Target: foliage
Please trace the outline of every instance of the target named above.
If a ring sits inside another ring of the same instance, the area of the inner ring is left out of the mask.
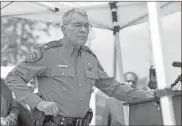
[[[1,49],[7,45],[8,45],[8,48],[4,51],[1,54],[1,65],[5,65],[3,66],[9,65],[13,65],[17,64],[20,60],[24,59],[29,52],[34,51],[32,50],[36,47],[34,46],[38,46],[37,40],[38,40],[40,36],[39,33],[43,31],[44,32],[48,35],[49,35],[49,32],[50,26],[56,27],[57,25],[58,24],[53,24],[35,21],[24,19],[17,18],[11,17],[5,17],[1,18]]]

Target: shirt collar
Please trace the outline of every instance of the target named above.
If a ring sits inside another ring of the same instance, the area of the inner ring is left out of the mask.
[[[73,45],[68,43],[65,41],[63,41],[62,44],[65,49],[69,55],[70,57],[76,50],[79,54],[77,55],[81,55],[81,53],[84,49],[84,45],[82,46],[81,46],[80,50],[76,49]]]
[[[62,42],[63,46],[69,55],[69,56],[73,53],[74,49],[73,45],[72,45],[68,43],[65,42],[67,41],[64,41]]]

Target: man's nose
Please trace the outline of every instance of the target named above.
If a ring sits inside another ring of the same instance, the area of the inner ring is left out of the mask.
[[[128,83],[130,86],[134,84],[132,82],[128,82]]]
[[[86,32],[87,31],[84,25],[82,25],[81,30],[82,32]]]
[[[128,85],[131,86],[133,84],[130,82],[125,82],[127,86]]]

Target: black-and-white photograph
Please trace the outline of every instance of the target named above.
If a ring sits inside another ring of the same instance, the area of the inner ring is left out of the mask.
[[[181,65],[181,1],[79,1],[1,1],[1,94],[1,107],[0,122],[1,126],[148,126],[180,126],[181,124]]]

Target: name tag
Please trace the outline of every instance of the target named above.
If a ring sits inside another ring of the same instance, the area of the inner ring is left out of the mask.
[[[60,65],[62,64],[58,65],[58,67],[65,68],[69,67],[66,65]]]

